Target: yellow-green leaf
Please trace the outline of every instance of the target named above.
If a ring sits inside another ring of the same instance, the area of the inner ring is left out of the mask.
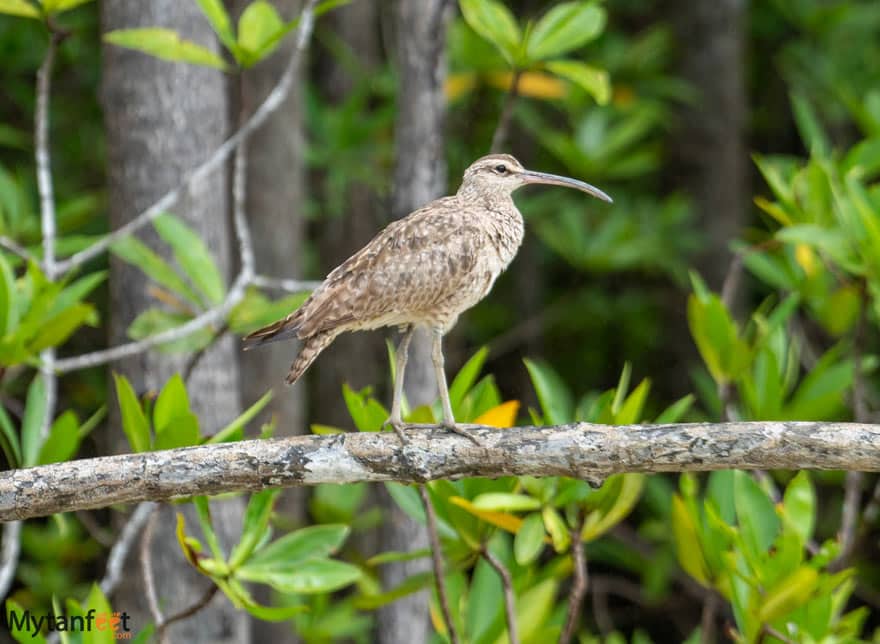
[[[495,0],[460,0],[459,4],[463,16],[468,25],[481,36],[496,46],[511,66],[517,61],[519,49],[522,43],[522,34],[514,17],[507,7]]]
[[[597,37],[604,27],[606,20],[605,10],[591,2],[575,1],[577,2],[564,2],[553,7],[542,17],[530,32],[526,49],[529,61],[538,61],[560,55],[579,47]]]
[[[519,530],[523,521],[521,518],[509,513],[488,511],[475,507],[472,503],[465,499],[460,497],[450,497],[448,501],[462,508],[469,513],[493,525],[513,534]]]
[[[37,19],[42,19],[40,11],[32,4],[26,0],[0,0],[0,13]]]
[[[227,70],[227,65],[219,55],[205,47],[180,37],[178,33],[170,29],[154,27],[116,30],[106,33],[103,38],[111,44],[143,52],[161,59],[176,62],[184,62],[223,70]]]
[[[545,63],[546,68],[555,74],[579,86],[588,93],[601,105],[607,104],[611,96],[611,87],[609,77],[606,71],[579,61],[569,60],[554,60]]]

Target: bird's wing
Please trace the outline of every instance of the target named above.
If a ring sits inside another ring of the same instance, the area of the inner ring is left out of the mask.
[[[363,248],[329,274],[324,283],[295,314],[298,337],[308,337],[320,332],[401,312],[431,311],[433,307],[458,293],[469,278],[479,258],[478,245],[481,233],[453,196],[436,201],[389,225]]]

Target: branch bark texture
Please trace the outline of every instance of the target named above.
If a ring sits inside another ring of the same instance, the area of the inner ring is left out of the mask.
[[[351,433],[328,436],[300,436],[271,440],[256,440],[87,459],[0,473],[0,522],[124,503],[278,487],[368,481],[423,482],[433,480],[516,475],[569,476],[598,482],[615,473],[704,471],[724,469],[825,469],[880,472],[880,424],[785,422],[736,422],[726,423],[610,426],[579,423],[550,427],[523,427],[504,429],[470,426],[486,446],[482,447],[436,426],[408,430],[409,444],[404,447],[394,433]]]

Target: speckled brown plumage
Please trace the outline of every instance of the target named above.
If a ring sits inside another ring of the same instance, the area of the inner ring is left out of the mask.
[[[419,325],[429,327],[435,335],[435,360],[446,425],[454,425],[442,372],[441,338],[455,323],[460,315],[487,295],[499,274],[511,263],[523,239],[525,224],[510,194],[525,183],[549,183],[574,187],[609,201],[608,196],[592,186],[571,179],[527,171],[511,155],[495,154],[478,159],[466,171],[458,193],[434,201],[389,225],[359,251],[331,272],[301,307],[283,319],[245,337],[246,348],[296,336],[304,345],[286,380],[293,384],[339,333],[395,326],[410,330]],[[398,429],[400,387],[396,387],[390,422]],[[398,380],[401,384],[409,334],[401,345]]]

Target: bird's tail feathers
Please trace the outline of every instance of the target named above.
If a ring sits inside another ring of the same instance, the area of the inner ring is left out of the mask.
[[[337,333],[330,331],[324,331],[316,334],[306,339],[298,356],[292,365],[285,382],[289,385],[292,385],[298,380],[317,357],[335,338]]]
[[[261,345],[288,339],[296,338],[299,326],[289,315],[288,317],[261,328],[243,337],[243,349],[248,350]]]

